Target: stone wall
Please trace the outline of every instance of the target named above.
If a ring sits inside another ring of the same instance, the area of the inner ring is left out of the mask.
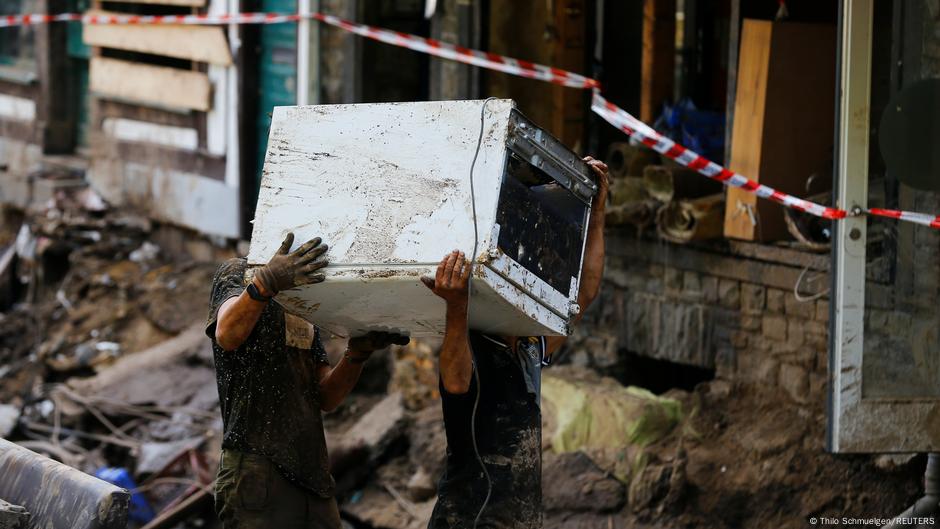
[[[714,370],[717,378],[780,387],[798,402],[824,398],[827,377],[829,304],[826,296],[808,301],[798,301],[792,289],[801,280],[801,296],[828,289],[829,256],[751,243],[724,241],[695,247],[643,240],[622,231],[608,230],[605,281],[600,295],[577,329],[565,353],[573,363],[587,365],[615,374],[631,368],[623,363],[626,352]]]

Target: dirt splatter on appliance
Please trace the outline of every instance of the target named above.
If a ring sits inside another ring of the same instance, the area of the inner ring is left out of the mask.
[[[280,293],[275,299],[290,311],[340,336],[351,336],[370,330],[392,330],[416,337],[443,334],[445,304],[421,283],[420,276],[433,276],[438,262],[446,253],[458,248],[471,256],[475,241],[470,169],[483,128],[473,178],[478,241],[471,287],[471,328],[506,335],[565,335],[577,310],[576,299],[591,201],[597,189],[590,168],[576,155],[517,111],[512,100],[493,99],[486,101],[466,101],[279,107],[274,110],[248,260],[253,266],[266,263],[289,231],[296,232],[295,247],[318,235],[329,245],[325,282]]]

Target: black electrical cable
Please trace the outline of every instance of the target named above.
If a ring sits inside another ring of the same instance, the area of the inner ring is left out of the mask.
[[[487,493],[473,524],[473,529],[477,529],[477,525],[490,500],[492,489],[492,482],[491,477],[480,454],[477,442],[475,425],[477,412],[480,399],[481,387],[480,379],[471,342],[469,337],[470,321],[470,289],[468,283],[467,306],[467,344],[471,354],[472,364],[476,385],[476,393],[471,418],[471,437],[473,449],[477,460],[484,474],[487,484]],[[474,234],[474,242],[473,251],[470,256],[470,277],[473,278],[473,265],[477,255],[479,239],[473,175],[476,163],[481,147],[485,124],[485,112],[488,102],[498,98],[488,97],[482,104],[480,114],[480,129],[474,155],[469,174]]]

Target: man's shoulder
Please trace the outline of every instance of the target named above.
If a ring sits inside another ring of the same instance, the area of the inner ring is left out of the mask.
[[[217,282],[234,277],[243,278],[247,267],[247,259],[243,257],[238,257],[234,258],[231,258],[221,263],[217,269],[215,276],[215,281]]]

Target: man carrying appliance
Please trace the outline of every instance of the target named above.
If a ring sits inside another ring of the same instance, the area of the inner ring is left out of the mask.
[[[468,291],[471,263],[463,253],[456,250],[443,258],[434,278],[422,278],[427,287],[446,301],[446,328],[439,361],[441,393],[447,443],[446,468],[438,489],[438,497],[428,529],[485,528],[541,528],[541,447],[540,368],[550,363],[551,355],[566,341],[564,336],[534,337],[490,336],[468,328]],[[598,191],[592,203],[577,303],[581,309],[574,321],[580,318],[599,292],[604,266],[604,216],[608,185],[608,169],[604,163],[587,156],[586,161],[596,175]],[[488,498],[487,473],[493,488]],[[478,452],[486,472],[477,457]]]
[[[327,247],[316,237],[290,252],[294,237],[290,232],[269,264],[250,272],[244,258],[232,259],[222,264],[214,276],[206,333],[212,340],[223,423],[222,455],[216,485],[216,509],[225,529],[278,528],[309,528],[340,529],[341,523],[333,493],[335,484],[330,472],[321,412],[335,409],[355,385],[370,354],[393,343],[407,345],[408,337],[377,332],[350,339],[344,357],[331,368],[321,342],[319,330],[304,320],[289,313],[270,298],[282,291],[323,281]]]

